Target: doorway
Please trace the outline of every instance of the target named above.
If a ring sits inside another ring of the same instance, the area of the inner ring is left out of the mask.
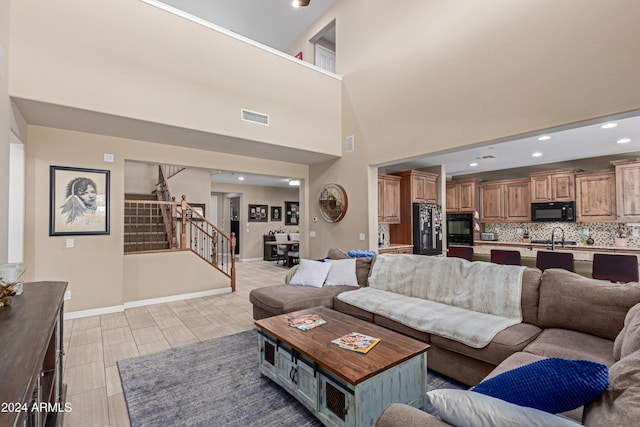
[[[336,72],[336,33],[335,20],[334,20],[320,31],[317,35],[312,38],[310,42],[314,45],[315,57],[315,65],[327,71],[334,73]]]

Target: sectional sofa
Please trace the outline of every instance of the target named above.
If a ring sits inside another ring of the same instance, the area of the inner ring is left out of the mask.
[[[360,277],[371,276],[359,288],[327,289],[283,285],[258,289],[251,292],[250,300],[254,305],[254,315],[271,315],[322,305],[380,325],[431,344],[428,356],[428,368],[471,386],[478,384],[487,376],[544,358],[585,359],[611,366],[620,360],[620,352],[614,352],[614,345],[624,326],[625,317],[631,308],[640,302],[640,287],[638,283],[619,284],[587,278],[561,269],[549,269],[543,273],[536,268],[489,265],[484,262],[470,263],[461,259],[425,257],[410,255],[381,255],[369,262],[369,271],[361,260]],[[422,301],[440,300],[439,305],[451,306],[462,313],[462,327],[465,321],[464,311],[479,311],[490,316],[493,309],[475,301],[483,298],[473,294],[474,282],[482,282],[489,299],[498,289],[490,283],[492,277],[510,286],[511,298],[520,302],[521,318],[497,333],[485,345],[457,339],[458,330],[433,333],[433,325],[420,325],[423,319],[436,316],[422,313]],[[331,250],[328,255],[333,258],[347,257],[342,251]],[[438,293],[444,288],[454,288],[453,296]],[[580,410],[568,415],[579,421],[583,418]],[[403,314],[419,312],[417,319],[408,318]],[[472,288],[457,288],[464,280]],[[444,272],[430,273],[445,266]],[[464,296],[460,302],[456,293]],[[397,408],[389,410],[397,414]],[[521,286],[513,287],[519,281]]]

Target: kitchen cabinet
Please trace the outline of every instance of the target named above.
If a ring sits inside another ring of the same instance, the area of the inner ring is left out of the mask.
[[[446,184],[446,213],[467,212],[477,211],[479,203],[478,201],[479,197],[478,188],[479,179],[467,179],[469,180],[451,181]]]
[[[602,171],[585,172],[576,174],[576,220],[579,222],[609,222],[617,220],[616,199],[616,180],[615,171],[611,170],[600,170]]]
[[[513,179],[507,180],[484,182],[479,184],[480,192],[480,222],[529,222],[531,217],[530,212],[530,179]]]
[[[392,243],[413,245],[413,203],[421,203],[438,204],[438,197],[437,184],[439,175],[420,171],[411,170],[393,174],[400,178],[400,215],[401,221],[390,226],[390,238]]]
[[[618,160],[610,162],[615,166],[616,192],[616,199],[617,221],[630,221],[635,222],[640,221],[640,159],[633,159],[631,160]]]
[[[398,224],[401,220],[400,201],[400,190],[401,177],[390,175],[378,175],[378,223]]]
[[[539,203],[561,201],[575,201],[575,181],[576,169],[562,169],[564,170],[547,171],[530,174],[531,188],[531,203]]]

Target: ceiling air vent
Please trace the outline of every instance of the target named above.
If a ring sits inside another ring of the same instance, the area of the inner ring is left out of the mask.
[[[262,125],[269,126],[269,115],[248,110],[244,109],[241,109],[241,120]]]
[[[475,158],[481,160],[488,159],[493,159],[497,158],[493,155],[486,155],[477,157]]]

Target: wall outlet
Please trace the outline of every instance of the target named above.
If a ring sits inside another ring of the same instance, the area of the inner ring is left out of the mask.
[[[523,229],[521,228],[517,228],[516,230],[517,234],[523,234]]]
[[[632,236],[635,237],[640,237],[640,230],[637,228],[633,228],[632,231]]]
[[[66,239],[66,247],[69,248],[73,248],[75,244],[75,243],[73,238],[70,238]]]
[[[64,300],[70,300],[71,298],[71,292],[72,291],[69,290],[65,291],[64,296]]]
[[[366,237],[365,233],[359,233],[359,239],[360,241],[364,241],[366,238]]]
[[[316,237],[316,232],[314,231],[310,231],[309,234],[310,237]]]

